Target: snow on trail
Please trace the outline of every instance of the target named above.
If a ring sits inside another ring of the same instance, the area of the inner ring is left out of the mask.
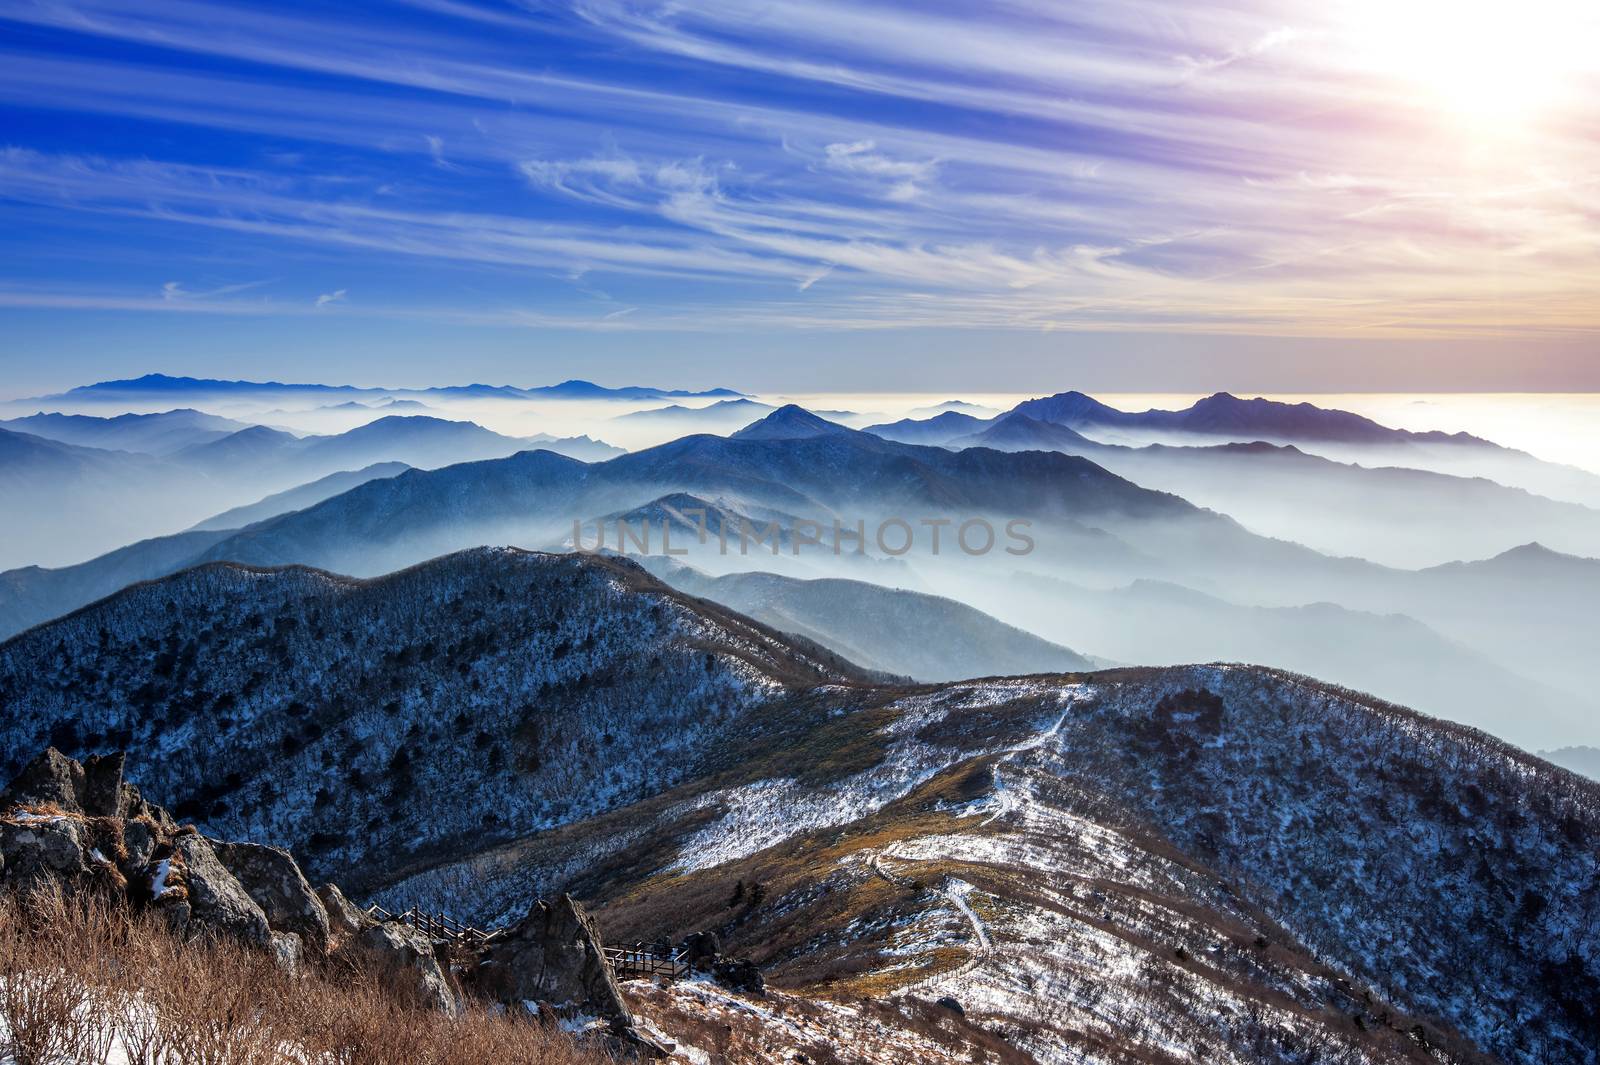
[[[1076,699],[1076,694],[1070,691],[1064,694],[1064,704],[1062,712],[1053,725],[1020,744],[1005,750],[995,764],[992,774],[994,790],[995,810],[979,826],[984,827],[1018,809],[1020,804],[1014,792],[1003,783],[1001,766],[1010,762],[1019,754],[1042,746],[1058,735]]]
[[[986,927],[964,896],[971,889],[971,885],[958,880],[948,880],[933,889],[939,894],[966,920],[972,931],[972,939],[976,946],[968,945],[969,959],[953,970],[928,976],[896,989],[895,994],[905,994],[915,990],[921,990],[943,982],[955,980],[972,973],[989,959],[992,953],[992,944]],[[897,887],[912,888],[915,882],[885,867],[882,862],[883,854],[875,851],[868,856],[869,865],[875,874]]]

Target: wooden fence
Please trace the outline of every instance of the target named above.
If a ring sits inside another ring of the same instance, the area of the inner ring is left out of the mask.
[[[608,946],[603,948],[603,958],[618,979],[663,976],[669,979],[680,979],[692,973],[687,952],[681,949],[662,954],[641,943],[630,946]],[[444,940],[479,948],[503,935],[504,929],[484,930],[465,924],[443,913],[418,911],[415,907],[402,913],[394,913],[374,904],[367,912],[378,921],[403,923],[416,928],[433,940]]]
[[[368,912],[379,921],[395,921],[416,927],[432,940],[447,940],[472,946],[480,946],[493,940],[502,933],[501,929],[483,930],[456,920],[443,913],[431,913],[420,911],[414,908],[398,914],[386,910],[380,906],[372,906]]]
[[[678,979],[689,975],[691,969],[686,952],[682,950],[661,954],[647,948],[641,943],[630,947],[610,946],[604,948],[605,958],[618,979],[641,977],[665,976],[669,979]]]

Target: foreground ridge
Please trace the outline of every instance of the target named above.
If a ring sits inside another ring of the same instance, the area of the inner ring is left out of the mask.
[[[479,548],[366,582],[300,569],[202,568],[135,588],[0,646],[0,697],[12,711],[8,751],[52,735],[76,752],[115,741],[151,791],[215,838],[273,839],[290,845],[317,879],[332,877],[392,913],[440,914],[492,936],[481,950],[506,972],[542,971],[545,942],[582,942],[580,971],[606,972],[607,944],[668,960],[698,942],[716,977],[654,985],[630,967],[584,987],[651,1039],[732,1061],[825,1060],[820,1047],[855,1048],[865,1060],[1128,1061],[1127,1053],[1176,1060],[1390,1062],[1587,1061],[1597,1036],[1600,787],[1481,734],[1297,675],[1245,665],[1208,665],[915,684],[887,680],[716,605],[675,592],[628,561]],[[490,1001],[540,1000],[553,992],[491,980]]]

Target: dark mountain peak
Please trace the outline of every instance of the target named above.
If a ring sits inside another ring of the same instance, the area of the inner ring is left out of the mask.
[[[374,391],[346,386],[333,386],[317,384],[287,384],[275,381],[260,382],[211,379],[151,373],[136,378],[105,381],[72,388],[65,395],[82,395],[140,393],[201,393],[261,391],[303,391],[326,392],[351,391]]]
[[[1135,417],[1077,391],[1068,391],[1047,397],[1024,401],[1013,408],[1012,413],[1019,413],[1041,421],[1072,427],[1094,424],[1118,424]]]
[[[1219,434],[1261,434],[1267,437],[1350,442],[1372,442],[1404,438],[1410,434],[1386,427],[1366,417],[1342,410],[1319,407],[1309,402],[1290,403],[1259,397],[1245,400],[1225,392],[1219,392],[1198,401],[1185,410],[1173,412],[1148,412],[1146,419],[1153,426],[1191,432]]]
[[[1040,420],[1018,411],[1012,411],[998,417],[980,432],[947,441],[946,446],[955,448],[990,447],[1012,451],[1051,451],[1095,446],[1093,442],[1065,425]]]
[[[981,435],[986,435],[999,431],[1012,431],[1024,429],[1069,437],[1083,442],[1087,439],[1068,427],[1042,420],[1019,411],[1011,411],[997,417]]]
[[[491,432],[473,422],[447,419],[426,415],[394,415],[383,416],[343,434],[346,438],[415,432],[469,432],[484,433]]]
[[[984,420],[963,412],[955,410],[949,410],[916,423],[911,419],[906,419],[905,422],[895,424],[918,424],[928,426],[973,426],[984,424]]]
[[[220,444],[230,442],[241,443],[252,441],[278,441],[287,442],[299,439],[294,434],[267,426],[255,425],[235,432],[216,442]]]
[[[768,440],[799,439],[833,435],[849,435],[855,431],[826,420],[796,404],[786,404],[760,420],[732,434],[730,439],[753,440]]]
[[[1486,559],[1451,562],[1425,569],[1423,573],[1441,575],[1454,574],[1469,578],[1480,578],[1512,582],[1541,581],[1547,586],[1554,583],[1565,584],[1569,589],[1585,587],[1600,580],[1600,559],[1556,551],[1538,542],[1530,542],[1504,551]]]
[[[868,426],[864,432],[889,440],[905,443],[938,445],[957,438],[979,432],[992,421],[955,410],[949,410],[923,419],[911,418]]]
[[[1567,567],[1597,564],[1597,560],[1554,550],[1536,541],[1511,548],[1486,561],[1483,565],[1530,567]]]
[[[665,389],[637,386],[607,387],[582,379],[570,379],[554,385],[540,386],[522,390],[525,395],[572,399],[591,398],[625,400],[644,400],[681,397],[692,398],[738,397],[743,394],[727,388],[716,388],[700,391],[680,389]]]

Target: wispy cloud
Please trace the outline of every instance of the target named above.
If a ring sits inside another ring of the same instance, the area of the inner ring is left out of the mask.
[[[169,281],[162,284],[161,295],[164,300],[172,301],[185,300],[190,301],[214,299],[257,288],[272,283],[268,280],[257,280],[247,282],[221,285],[199,290],[188,289],[181,281]]]
[[[457,307],[379,299],[363,279],[359,304],[339,313],[427,313],[455,322],[586,321],[617,329],[709,321],[852,328],[921,325],[1355,334],[1595,329],[1600,268],[1600,155],[1580,103],[1539,115],[1508,141],[1480,144],[1421,103],[1407,85],[1369,70],[1336,5],[1302,0],[1244,0],[1202,11],[1177,0],[1013,0],[974,18],[889,0],[774,0],[755,10],[734,0],[579,0],[570,11],[492,6],[467,0],[413,0],[403,16],[193,0],[147,8],[117,0],[78,0],[72,5],[0,6],[0,18],[121,42],[116,60],[84,47],[0,55],[0,102],[161,124],[169,159],[14,146],[0,152],[0,217],[66,218],[101,241],[84,259],[155,232],[194,241],[193,261],[170,267],[179,277],[229,276],[206,256],[319,264],[313,291],[344,279],[456,264],[494,282],[451,289]],[[503,291],[558,286],[571,301],[573,277],[616,293],[624,308],[553,315],[504,300]],[[173,280],[147,301],[175,311],[236,304],[239,287]],[[344,301],[344,289],[253,305],[295,315]],[[170,133],[193,125],[228,131],[227,144],[261,142],[258,156]]]

